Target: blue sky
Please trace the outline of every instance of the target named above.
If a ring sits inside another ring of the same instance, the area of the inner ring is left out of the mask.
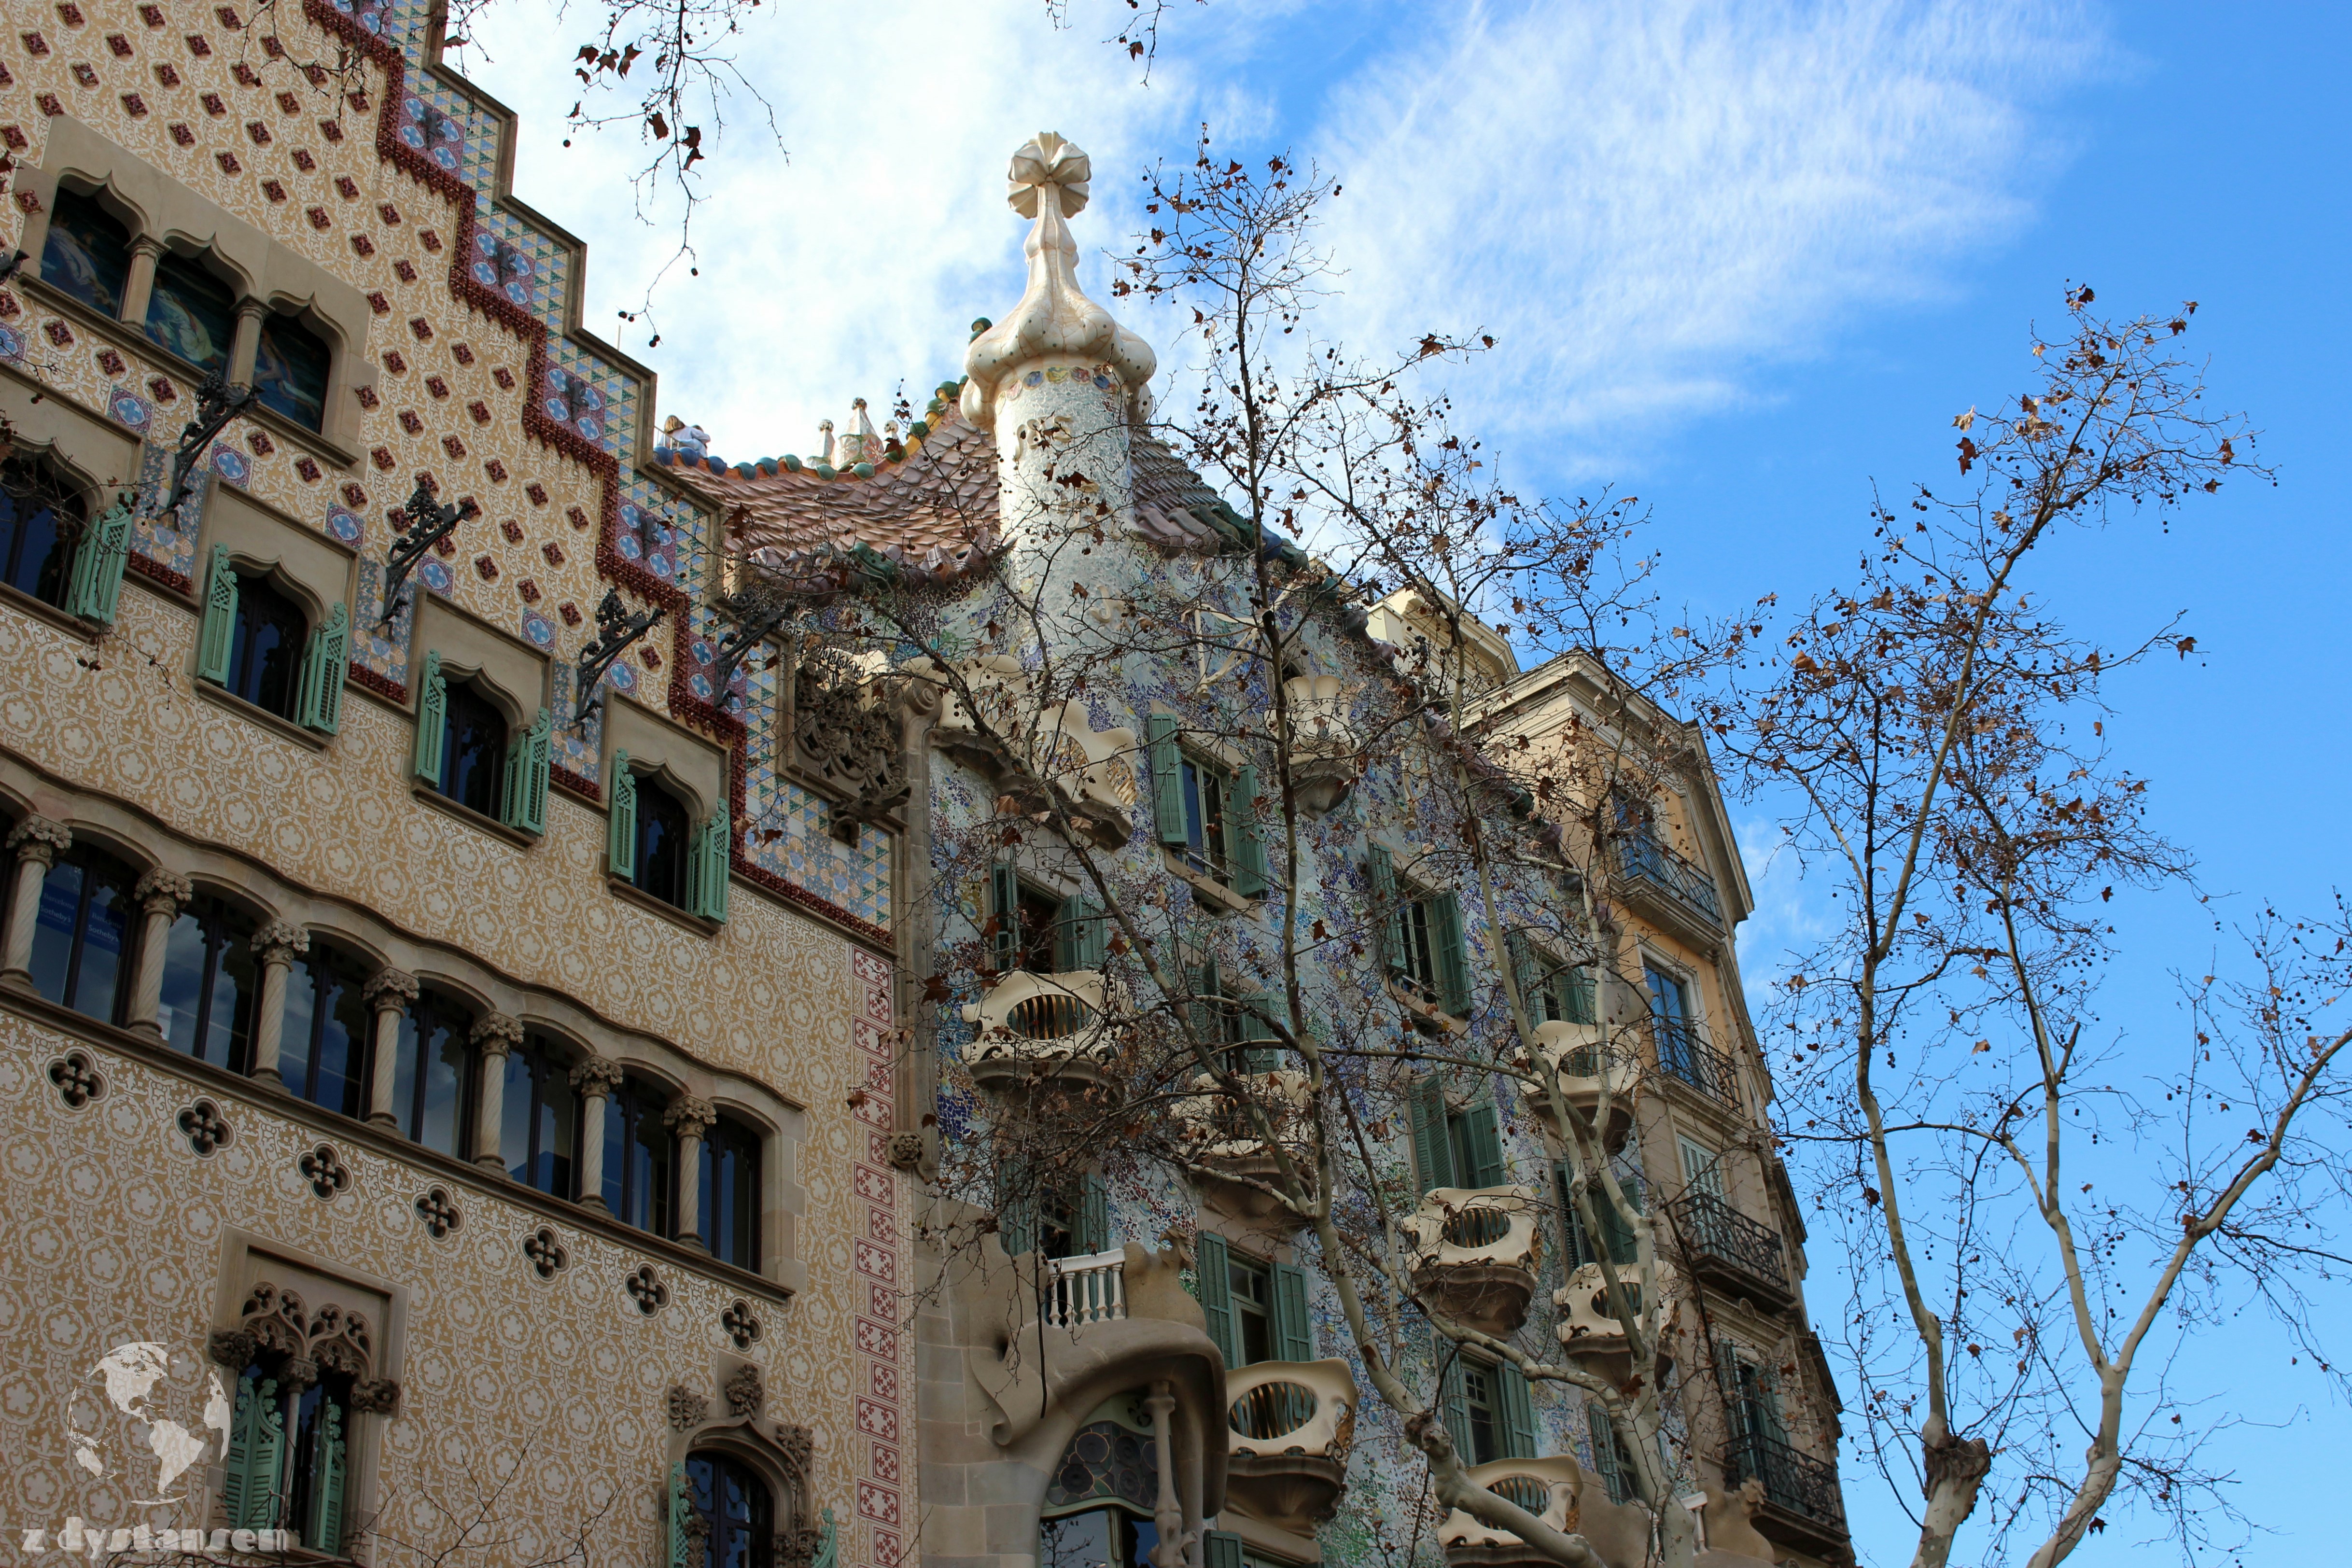
[[[2339,809],[2347,522],[2347,144],[2352,10],[2319,5],[1716,5],[1554,6],[1177,3],[1150,85],[1102,43],[1127,8],[1076,0],[1059,31],[1036,0],[761,11],[740,55],[775,108],[782,152],[737,107],[697,223],[700,275],[662,284],[659,348],[620,322],[675,241],[665,210],[633,220],[625,137],[558,145],[572,87],[533,6],[493,19],[472,72],[526,115],[517,193],[591,241],[589,321],[662,374],[661,408],[706,424],[730,459],[811,450],[818,420],[958,374],[966,323],[1018,298],[1020,227],[1002,204],[1004,157],[1033,131],[1058,129],[1095,154],[1097,203],[1079,223],[1081,246],[1115,246],[1135,212],[1133,174],[1153,157],[1182,158],[1201,120],[1234,149],[1297,148],[1344,182],[1328,232],[1345,279],[1323,327],[1360,345],[1482,327],[1502,342],[1453,389],[1520,486],[1569,491],[1611,479],[1654,505],[1668,592],[1707,615],[1776,591],[1798,598],[1851,571],[1871,480],[1893,489],[1952,474],[1950,416],[2024,385],[2026,323],[2056,320],[2065,280],[2088,280],[2119,311],[2200,300],[2195,336],[2221,403],[2248,409],[2280,483],[2227,488],[2161,531],[2140,526],[2062,551],[2048,587],[2086,632],[2118,635],[2182,611],[2200,651],[2125,682],[2118,744],[2154,784],[2158,826],[2194,848],[2222,911],[2319,908],[2352,860],[2352,826]],[[2236,1475],[2239,1504],[2273,1529],[2242,1561],[2307,1561],[2339,1535],[2336,1468],[2352,1421],[2252,1318],[2188,1352],[2174,1376],[2249,1419],[2201,1458]],[[2122,1039],[2160,1048],[2175,1024],[2169,971],[2205,966],[2216,941],[2210,910],[2154,899],[2118,902],[2126,952],[2109,976],[2105,1016]],[[1815,892],[1781,865],[1758,868],[1762,907],[1742,939],[1753,994],[1816,913]],[[1905,1561],[1911,1539],[1891,1500],[1849,1465],[1848,1497],[1864,1560]],[[2147,1531],[2102,1536],[2073,1561],[2119,1563]],[[1752,859],[1769,851],[1769,810],[1738,807]],[[1815,1310],[1835,1310],[1834,1258],[1814,1257]]]

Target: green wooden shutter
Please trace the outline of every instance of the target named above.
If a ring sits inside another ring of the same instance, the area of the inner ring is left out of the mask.
[[[625,750],[615,750],[612,765],[610,813],[608,826],[607,864],[608,873],[635,881],[637,833],[637,786]]]
[[[537,835],[545,832],[545,807],[550,777],[551,738],[551,717],[548,709],[541,708],[533,724],[510,749],[504,819],[510,826]]]
[[[1019,881],[1013,867],[1001,863],[990,868],[987,916],[993,923],[993,931],[989,939],[992,967],[1000,973],[1011,973],[1018,967],[1021,949]]]
[[[1461,1462],[1467,1467],[1477,1462],[1460,1352],[1453,1343],[1433,1334],[1434,1352],[1439,1362],[1442,1416]]]
[[[226,545],[214,546],[205,586],[198,643],[198,677],[220,685],[226,682],[233,648],[239,584]]]
[[[1228,1245],[1224,1237],[1202,1229],[1198,1235],[1197,1268],[1200,1301],[1206,1322],[1207,1333],[1219,1351],[1229,1369],[1242,1365],[1231,1299],[1230,1260]]]
[[[1541,954],[1525,932],[1516,928],[1506,930],[1505,940],[1507,957],[1528,1023],[1532,1026],[1552,1021],[1544,996],[1546,974]]]
[[[1203,1568],[1245,1568],[1243,1538],[1236,1533],[1221,1531],[1208,1531],[1203,1537]]]
[[[223,1506],[231,1529],[275,1528],[275,1497],[282,1472],[285,1437],[283,1414],[276,1379],[257,1379],[249,1373],[240,1378],[235,1403],[223,1486]]]
[[[332,1557],[338,1552],[341,1538],[347,1471],[347,1443],[343,1429],[344,1414],[340,1403],[331,1395],[322,1398],[313,1460],[312,1489],[309,1516],[302,1521],[303,1545]]]
[[[338,731],[341,698],[347,672],[350,628],[348,605],[340,602],[331,606],[327,618],[311,635],[302,668],[297,717],[299,724],[330,735]]]
[[[1638,1259],[1638,1237],[1610,1199],[1605,1185],[1596,1180],[1591,1188],[1591,1196],[1601,1230],[1601,1239],[1612,1262],[1621,1267],[1631,1265]],[[1620,1184],[1628,1199],[1639,1205],[1638,1187],[1621,1175]]]
[[[1111,1245],[1108,1207],[1108,1200],[1107,1182],[1099,1173],[1087,1173],[1082,1179],[1078,1221],[1078,1250],[1086,1255],[1108,1251]]]
[[[729,812],[723,807],[713,812],[695,831],[689,859],[689,902],[691,913],[722,923],[727,918],[731,842]]]
[[[690,1490],[684,1462],[672,1464],[669,1474],[666,1510],[666,1568],[688,1568],[692,1561],[693,1537],[689,1528],[693,1516]]]
[[[1499,1421],[1504,1446],[1503,1458],[1535,1458],[1541,1454],[1529,1384],[1518,1368],[1508,1363],[1498,1363],[1494,1370]]]
[[[1597,1400],[1588,1397],[1584,1402],[1594,1468],[1601,1477],[1608,1496],[1613,1503],[1625,1503],[1632,1496],[1616,1435],[1605,1411]]]
[[[1571,1271],[1598,1260],[1599,1254],[1594,1247],[1576,1203],[1570,1168],[1565,1162],[1554,1163],[1555,1188],[1562,1216],[1564,1269]]]
[[[1368,873],[1375,905],[1375,918],[1380,921],[1380,957],[1385,972],[1393,975],[1403,970],[1406,952],[1402,903],[1391,858],[1386,847],[1376,843],[1368,846]]]
[[[1187,987],[1192,999],[1189,1006],[1191,1024],[1197,1040],[1214,1056],[1226,1045],[1223,1007],[1218,967],[1213,960],[1187,967]]]
[[[90,524],[74,559],[65,606],[68,614],[110,626],[116,616],[134,516],[127,496]]]
[[[1281,1048],[1265,1044],[1280,1038],[1272,1025],[1273,1010],[1278,1004],[1274,994],[1254,991],[1237,999],[1241,1039],[1254,1047],[1242,1052],[1244,1072],[1266,1073],[1279,1069],[1282,1057]]]
[[[438,786],[443,773],[446,722],[446,683],[437,651],[427,651],[418,686],[416,727],[412,773]]]
[[[1434,1076],[1420,1079],[1408,1092],[1415,1160],[1423,1193],[1456,1185],[1443,1081]]]
[[[1471,973],[1458,895],[1451,890],[1437,895],[1430,903],[1433,944],[1435,950],[1440,1007],[1450,1016],[1467,1019],[1472,1001]]]
[[[1496,1110],[1491,1103],[1481,1103],[1464,1113],[1463,1120],[1473,1169],[1462,1173],[1468,1186],[1481,1188],[1502,1185],[1507,1177]]]
[[[1037,1205],[1034,1194],[1001,1179],[999,1189],[1000,1201],[999,1220],[1000,1242],[1008,1258],[1015,1258],[1036,1249],[1038,1244]]]
[[[1228,827],[1228,850],[1232,874],[1231,885],[1234,891],[1247,897],[1259,897],[1267,891],[1266,860],[1257,812],[1259,789],[1257,769],[1253,764],[1244,766],[1235,776],[1232,794],[1226,804],[1225,818]]]
[[[1100,908],[1091,899],[1081,893],[1065,900],[1056,915],[1056,965],[1061,973],[1101,970],[1108,958],[1108,922]]]
[[[1162,844],[1181,848],[1189,842],[1184,816],[1178,742],[1179,722],[1173,715],[1152,714],[1146,717],[1146,747],[1157,836]]]
[[[1315,1359],[1312,1330],[1308,1310],[1307,1279],[1304,1269],[1296,1265],[1276,1264],[1273,1272],[1275,1359],[1299,1363]]]

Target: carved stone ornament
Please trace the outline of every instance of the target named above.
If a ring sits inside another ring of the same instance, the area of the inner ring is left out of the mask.
[[[835,836],[853,842],[860,824],[876,821],[904,805],[910,793],[907,760],[890,703],[871,700],[863,674],[846,660],[820,651],[804,660],[794,675],[793,761],[796,767],[814,777],[832,805],[830,818]]]
[[[414,1209],[435,1240],[444,1238],[463,1226],[463,1216],[458,1205],[445,1188],[435,1184],[415,1199]]]
[[[666,1110],[663,1115],[664,1124],[678,1138],[702,1139],[719,1118],[716,1107],[709,1100],[693,1095],[679,1095]]]
[[[669,1294],[667,1286],[660,1279],[653,1266],[646,1264],[641,1266],[627,1277],[625,1287],[633,1302],[643,1315],[653,1316],[666,1307]]]
[[[756,1418],[763,1408],[765,1395],[762,1377],[757,1366],[746,1364],[727,1379],[723,1392],[731,1416],[738,1418]]]
[[[328,1372],[364,1384],[373,1370],[372,1329],[366,1315],[330,1302],[310,1312],[299,1294],[266,1280],[257,1282],[241,1307],[239,1327],[211,1333],[207,1352],[215,1363],[237,1372],[258,1362],[270,1367],[275,1377],[287,1386],[311,1387]]]
[[[673,1429],[682,1431],[690,1429],[701,1424],[705,1417],[709,1405],[708,1397],[680,1385],[673,1385],[667,1392],[666,1402],[668,1423]]]
[[[722,1311],[720,1318],[721,1327],[739,1350],[746,1349],[762,1336],[763,1328],[746,1300],[739,1299]]]
[[[321,1142],[301,1156],[298,1163],[299,1172],[317,1198],[331,1202],[352,1185],[352,1177],[349,1170],[331,1144]]]
[[[133,900],[143,911],[152,914],[173,914],[194,898],[193,881],[185,875],[158,868],[150,869],[142,875],[133,888]]]
[[[353,1412],[379,1414],[388,1416],[398,1415],[402,1387],[397,1380],[383,1378],[357,1381],[352,1384],[351,1405]]]
[[[250,941],[250,950],[264,966],[273,963],[288,964],[296,957],[307,954],[310,943],[308,931],[301,926],[288,921],[270,921],[256,931]]]
[[[591,1057],[573,1066],[569,1075],[572,1087],[584,1098],[607,1098],[620,1087],[626,1075],[620,1063],[607,1058]]]
[[[888,1146],[888,1161],[893,1167],[910,1173],[919,1171],[925,1153],[925,1139],[920,1132],[904,1131],[893,1134]]]
[[[72,1049],[47,1065],[47,1075],[65,1105],[71,1110],[79,1110],[104,1096],[107,1089],[105,1077],[94,1065],[89,1054],[79,1049]]]
[[[234,1131],[217,1105],[207,1098],[202,1098],[180,1112],[176,1120],[179,1129],[199,1158],[208,1158],[215,1151],[234,1142]]]
[[[775,1438],[786,1463],[799,1479],[804,1482],[809,1479],[814,1448],[812,1430],[805,1426],[780,1423],[775,1429]]]
[[[414,974],[394,968],[385,968],[372,975],[362,986],[363,998],[377,1011],[404,1011],[420,995],[420,984]]]
[[[257,1336],[248,1330],[214,1330],[208,1337],[207,1354],[214,1363],[239,1374],[254,1362],[259,1347]]]
[[[568,1265],[568,1250],[560,1244],[552,1228],[542,1226],[523,1241],[520,1248],[540,1279],[551,1279]]]
[[[474,1026],[469,1037],[472,1043],[487,1056],[506,1056],[523,1041],[525,1028],[520,1019],[501,1013],[491,1013],[482,1017]]]
[[[70,830],[64,825],[34,814],[26,817],[10,831],[5,841],[6,847],[16,859],[37,859],[44,867],[53,866],[57,856],[70,848],[72,841]]]
[[[776,1553],[780,1568],[812,1568],[816,1553],[823,1544],[824,1535],[821,1530],[802,1528],[779,1531],[776,1540]]]

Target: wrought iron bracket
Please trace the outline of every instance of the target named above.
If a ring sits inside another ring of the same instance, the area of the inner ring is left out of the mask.
[[[171,481],[155,515],[173,513],[187,499],[188,480],[201,454],[230,420],[251,406],[257,395],[251,384],[227,383],[217,370],[208,373],[197,390],[197,416],[184,426],[174,455]]]
[[[378,625],[391,624],[410,599],[407,579],[424,554],[450,535],[460,521],[478,514],[478,507],[469,499],[455,503],[438,505],[422,476],[404,511],[407,530],[394,541],[388,553],[383,602],[384,609]]]
[[[576,666],[575,715],[569,727],[583,730],[591,715],[602,709],[601,683],[605,673],[628,647],[643,638],[663,617],[667,607],[659,605],[634,616],[628,614],[615,588],[609,587],[596,612],[598,636],[583,647]]]
[[[716,706],[725,713],[733,700],[730,687],[733,675],[752,648],[774,635],[789,618],[789,610],[778,609],[759,620],[740,622],[719,641],[709,676]]]

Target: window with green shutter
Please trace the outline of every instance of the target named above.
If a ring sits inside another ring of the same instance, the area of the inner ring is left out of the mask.
[[[348,669],[350,628],[348,605],[336,603],[323,623],[312,631],[304,658],[296,721],[305,727],[329,735],[338,731],[342,693]],[[547,718],[542,709],[542,725]]]
[[[689,847],[687,910],[701,918],[722,922],[727,919],[729,881],[731,872],[730,814],[721,806],[695,829]]]
[[[1425,1003],[1455,1018],[1468,1018],[1475,993],[1459,899],[1454,892],[1420,892],[1398,876],[1392,855],[1383,847],[1373,843],[1368,851],[1368,874],[1381,935],[1381,962],[1390,979]]]
[[[1530,1385],[1523,1373],[1509,1363],[1496,1363],[1493,1368],[1502,1458],[1530,1458],[1540,1457],[1541,1450]]]
[[[417,712],[411,773],[438,787],[442,778],[447,721],[447,683],[437,651],[427,650],[417,684]],[[618,801],[618,778],[625,770],[625,752],[616,755],[615,801]],[[625,863],[620,868],[622,875],[628,874]]]
[[[1482,1378],[1478,1389],[1473,1390],[1466,1360],[1452,1342],[1441,1340],[1435,1342],[1440,1372],[1441,1414],[1460,1459],[1466,1465],[1484,1463],[1494,1458],[1491,1407],[1485,1403],[1485,1385]],[[1481,1416],[1486,1417],[1486,1451],[1480,1453]],[[1480,1394],[1480,1403],[1475,1407],[1471,1399],[1474,1392]]]
[[[1454,1168],[1461,1185],[1473,1188],[1499,1186],[1507,1181],[1497,1111],[1492,1102],[1483,1102],[1450,1117],[1450,1134],[1454,1146]]]
[[[215,544],[211,553],[204,594],[198,640],[197,677],[220,685],[228,680],[236,626],[239,583],[227,546]]]
[[[1245,765],[1234,776],[1228,808],[1228,848],[1231,869],[1230,884],[1234,891],[1245,897],[1260,897],[1267,891],[1267,862],[1259,817],[1259,780],[1255,764]]]
[[[239,1379],[224,1470],[222,1503],[231,1530],[275,1528],[277,1500],[284,1464],[285,1418],[278,1381],[249,1368]]]
[[[1101,970],[1108,959],[1108,922],[1099,906],[1089,897],[1080,893],[1062,901],[1054,922],[1056,973]]]
[[[1565,1254],[1570,1269],[1599,1261],[1604,1250],[1610,1261],[1622,1268],[1638,1261],[1637,1236],[1610,1200],[1604,1184],[1591,1177],[1589,1194],[1600,1230],[1600,1247],[1587,1231],[1572,1191],[1567,1164],[1555,1164],[1556,1192],[1562,1209]],[[1621,1167],[1616,1173],[1620,1188],[1639,1213],[1643,1200],[1641,1182],[1637,1173]]]
[[[1409,1090],[1408,1097],[1416,1167],[1423,1193],[1458,1185],[1454,1158],[1454,1150],[1443,1079],[1432,1075],[1420,1080]]]
[[[64,606],[68,613],[91,621],[110,626],[116,618],[133,523],[133,510],[127,495],[89,526],[75,553]]]
[[[509,751],[502,797],[501,819],[509,826],[529,833],[543,834],[545,830],[545,807],[550,778],[551,741],[551,717],[548,709],[541,708],[533,724]]]
[[[1526,931],[1515,929],[1507,932],[1506,942],[1516,982],[1531,1025],[1557,1022],[1597,1023],[1592,971],[1588,967],[1564,963]]]
[[[1108,1184],[1099,1173],[1088,1173],[1081,1180],[1076,1227],[1076,1250],[1083,1256],[1106,1252],[1111,1247]]]
[[[1633,1459],[1618,1437],[1604,1408],[1597,1399],[1588,1397],[1584,1402],[1594,1470],[1601,1476],[1608,1497],[1612,1503],[1622,1504],[1633,1500],[1634,1491],[1631,1479]]]
[[[1223,1237],[1202,1229],[1198,1235],[1196,1268],[1199,1302],[1203,1311],[1208,1336],[1218,1349],[1228,1368],[1246,1364],[1241,1356],[1231,1292],[1231,1258],[1229,1246]]]
[[[1157,835],[1161,844],[1178,849],[1188,842],[1180,767],[1179,724],[1174,716],[1156,713],[1145,717],[1146,751]]]
[[[1301,1363],[1316,1359],[1308,1299],[1308,1280],[1304,1269],[1295,1265],[1276,1264],[1273,1270],[1275,1360]]]
[[[1242,1536],[1233,1532],[1221,1531],[1209,1531],[1203,1536],[1203,1568],[1247,1568]]]

